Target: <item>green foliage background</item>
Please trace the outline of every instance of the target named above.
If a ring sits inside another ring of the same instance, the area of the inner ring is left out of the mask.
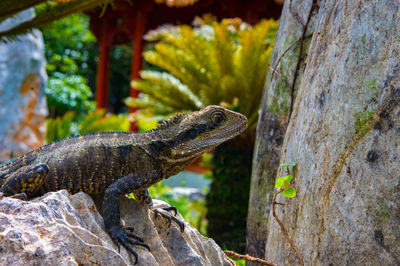
[[[47,102],[51,117],[62,116],[68,111],[75,111],[77,115],[84,115],[94,110],[95,104],[93,100],[94,95],[90,87],[89,80],[94,88],[96,71],[97,47],[95,36],[89,31],[89,22],[88,17],[81,14],[76,14],[66,18],[56,21],[42,29],[45,45],[45,54],[47,62],[46,69],[49,76],[48,84],[46,91]]]
[[[254,129],[257,121],[259,105],[274,38],[278,24],[272,20],[265,20],[252,27],[238,20],[224,20],[220,23],[208,20],[203,22],[199,27],[191,27],[187,25],[163,27],[148,34],[147,39],[156,42],[154,49],[145,52],[144,57],[147,62],[164,70],[162,71],[141,71],[141,79],[132,82],[132,87],[141,91],[141,96],[138,100],[130,98],[126,101],[129,106],[143,108],[153,114],[164,116],[173,113],[197,110],[211,104],[224,105],[242,113],[248,117],[250,129]]]

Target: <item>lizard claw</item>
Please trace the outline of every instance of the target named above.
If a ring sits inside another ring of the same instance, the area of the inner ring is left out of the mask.
[[[154,212],[156,219],[158,215],[159,215],[168,220],[169,225],[168,226],[170,227],[173,220],[179,227],[182,234],[184,231],[185,226],[184,222],[174,216],[177,215],[177,209],[173,206],[169,206],[171,207],[160,208],[162,209],[156,208],[152,209]],[[171,213],[167,212],[171,210],[175,212],[175,215],[169,214]]]
[[[150,251],[150,247],[145,243],[144,242],[142,238],[130,232],[127,232],[124,227],[118,226],[114,226],[109,229],[109,234],[114,242],[116,244],[118,248],[118,252],[120,252],[120,247],[121,245],[126,249],[132,254],[134,255],[135,259],[135,264],[136,264],[138,260],[138,256],[137,252],[128,244],[144,247]],[[132,240],[131,238],[138,240],[136,241]],[[134,229],[130,227],[129,229]]]
[[[168,211],[173,211],[175,213],[174,216],[178,215],[177,214],[177,208],[173,206],[168,206],[170,207],[166,207],[162,208],[163,210]]]
[[[11,196],[8,197],[12,198],[17,199],[25,201],[28,201],[28,198],[25,193],[18,193],[20,194],[15,194]]]

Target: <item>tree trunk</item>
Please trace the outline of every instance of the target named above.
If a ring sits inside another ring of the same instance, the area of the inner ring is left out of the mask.
[[[210,189],[206,199],[207,213],[206,217],[208,221],[207,231],[209,236],[215,240],[222,248],[236,251],[242,253],[245,251],[246,236],[246,220],[250,187],[251,169],[254,141],[254,134],[247,133],[222,144],[216,148],[213,154],[213,168],[212,172],[213,178]]]
[[[295,0],[291,4],[287,1],[284,6],[279,28],[272,53],[270,67],[266,79],[261,105],[261,110],[258,122],[252,172],[249,206],[247,221],[247,227],[246,250],[250,255],[262,258],[264,255],[266,238],[268,230],[268,221],[275,178],[279,164],[281,147],[299,83],[303,75],[305,58],[314,28],[317,13],[312,0],[299,1]],[[257,265],[249,263],[246,265]]]
[[[292,185],[297,189],[297,196],[291,200],[278,195],[278,201],[286,205],[277,207],[277,215],[282,221],[303,257],[305,265],[400,265],[400,259],[400,95],[400,16],[400,3],[396,1],[336,1],[321,1],[303,75],[299,83],[298,91],[292,114],[284,137],[280,162],[297,162]],[[274,218],[269,216],[265,257],[281,265],[293,265],[297,263],[296,256]],[[304,2],[287,0],[283,13],[296,17],[288,8],[291,1],[293,10],[303,8]],[[284,38],[294,32],[282,32]],[[281,169],[278,176],[287,174]]]

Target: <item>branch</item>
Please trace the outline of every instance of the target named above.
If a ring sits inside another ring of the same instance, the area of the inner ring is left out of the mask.
[[[300,265],[304,265],[302,257],[299,252],[297,248],[291,238],[290,238],[286,229],[282,222],[280,221],[276,214],[276,211],[275,206],[277,205],[276,198],[283,190],[279,190],[278,193],[275,189],[274,194],[272,201],[272,206],[273,216],[278,223],[281,228],[282,231],[285,236],[291,247],[295,251]]]
[[[273,69],[273,72],[271,76],[270,80],[271,82],[274,76],[275,71],[276,73],[276,68],[277,68],[280,62],[286,53],[292,48],[293,48],[294,45],[301,41],[302,38],[300,38],[298,39],[294,42],[281,54],[276,63]],[[305,38],[308,38],[312,36],[312,34],[308,34],[310,35],[305,36]]]
[[[22,23],[15,27],[3,32],[0,32],[0,42],[4,42],[16,39],[18,35],[21,35],[31,31],[33,28],[37,28],[42,26],[53,21],[77,12],[84,11],[95,7],[102,4],[110,2],[112,0],[81,0],[79,1],[75,1],[58,4],[50,8],[44,12],[39,14],[31,20]]]
[[[277,266],[278,265],[274,263],[269,261],[258,258],[253,257],[247,254],[245,255],[239,254],[235,252],[231,251],[224,251],[225,255],[233,257],[240,259],[243,259],[247,261],[259,263],[263,265]]]
[[[295,17],[299,24],[301,24],[304,28],[305,26],[302,21],[300,17],[296,11],[295,13],[292,9],[292,0],[290,0],[289,5],[289,10],[291,14]]]
[[[299,71],[301,62],[302,61],[301,57],[302,57],[303,44],[306,34],[305,36],[308,26],[308,25],[311,19],[312,13],[315,7],[314,2],[311,6],[306,22],[306,23],[303,28],[303,31],[300,40],[299,57],[296,66],[294,74],[290,92],[291,96],[291,100],[289,116],[288,120],[289,122],[293,111],[294,97],[295,86]]]
[[[290,89],[290,85],[285,77],[282,76],[279,72],[274,69],[272,69],[269,65],[269,69],[274,73],[272,74],[276,73],[279,78],[284,82],[285,82],[285,83]]]
[[[0,3],[0,23],[9,17],[11,17],[24,10],[42,3],[48,1],[46,0],[27,0],[23,1],[17,0],[19,1],[11,0],[1,0]]]

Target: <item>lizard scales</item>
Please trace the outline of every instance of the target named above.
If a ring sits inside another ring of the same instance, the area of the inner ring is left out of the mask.
[[[238,135],[246,129],[247,120],[245,116],[218,106],[209,106],[202,110],[184,115],[179,115],[165,122],[156,129],[146,133],[110,132],[89,134],[69,138],[46,145],[22,156],[16,160],[0,167],[0,192],[7,196],[23,193],[29,198],[42,195],[50,191],[65,189],[72,193],[81,191],[91,194],[104,194],[103,207],[103,215],[106,229],[119,248],[120,243],[131,252],[137,260],[137,254],[128,243],[149,248],[140,237],[127,231],[120,225],[119,196],[133,191],[136,200],[142,201],[152,206],[152,201],[148,193],[148,187],[183,170],[195,159],[205,152],[211,150],[221,143]],[[161,213],[164,217],[175,220],[183,229],[182,223],[174,217]],[[176,210],[173,206],[167,210]]]

